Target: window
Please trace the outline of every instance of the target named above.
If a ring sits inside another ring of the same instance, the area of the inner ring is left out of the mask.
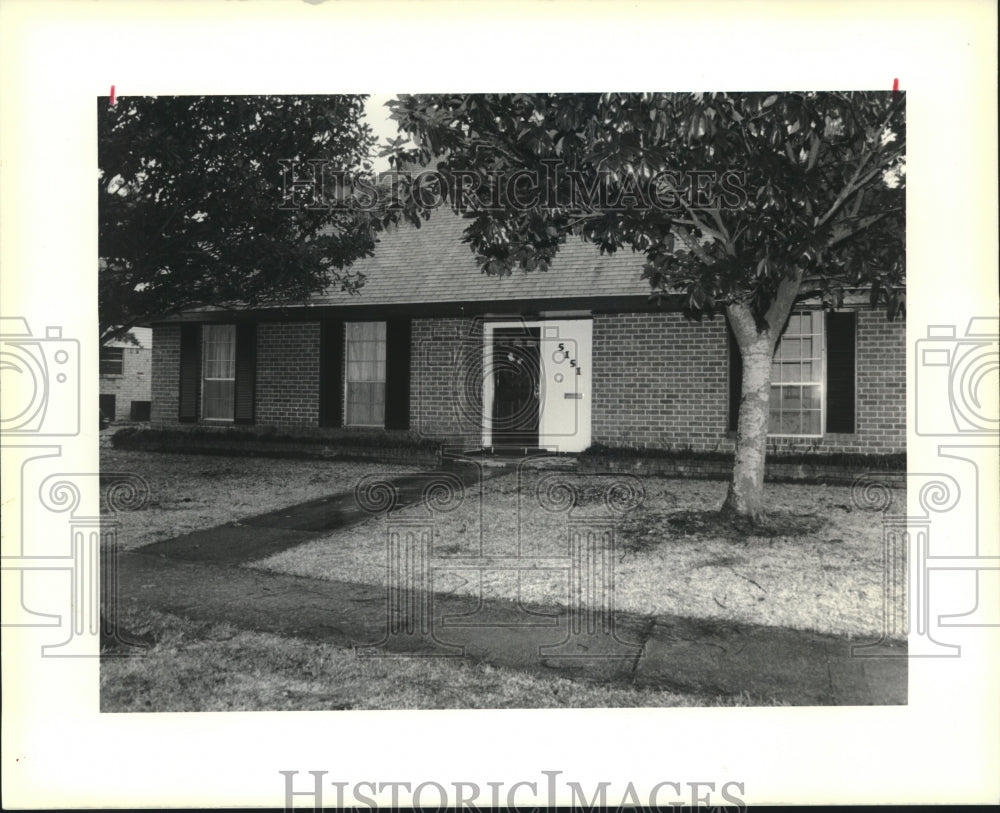
[[[233,421],[234,416],[236,357],[236,325],[204,325],[202,340],[203,397],[202,414],[205,420]]]
[[[101,347],[99,358],[99,374],[104,375],[123,375],[123,363],[124,349],[119,347]]]
[[[386,322],[351,322],[345,324],[346,356],[345,394],[345,424],[349,426],[372,426],[383,427],[385,423]]]
[[[818,311],[792,313],[785,331],[776,348],[772,363],[769,428],[769,434],[773,436],[821,436],[823,429],[823,313]]]
[[[769,433],[775,436],[820,437],[825,433],[856,433],[856,368],[857,316],[852,310],[822,312],[817,311],[793,313],[773,359]],[[729,330],[729,431],[736,432],[741,398],[742,366],[735,338]]]
[[[151,418],[151,401],[142,401],[132,400],[130,406],[130,416],[132,421],[149,421]]]

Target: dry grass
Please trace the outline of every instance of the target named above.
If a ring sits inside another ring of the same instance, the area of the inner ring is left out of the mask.
[[[120,622],[132,632],[152,635],[157,643],[148,650],[126,657],[104,657],[100,675],[102,712],[281,711],[368,709],[522,708],[586,708],[760,705],[768,702],[748,697],[717,698],[663,691],[604,686],[536,675],[454,659],[357,657],[352,650],[265,634],[242,631],[229,625],[200,623],[148,610],[136,610],[123,615]]]
[[[766,532],[750,535],[721,526],[705,513],[720,506],[727,486],[721,482],[646,477],[642,506],[615,519],[603,501],[607,486],[616,481],[612,475],[557,475],[536,472],[509,476],[485,482],[483,499],[470,491],[456,510],[430,515],[427,508],[416,506],[328,536],[255,563],[253,567],[304,576],[379,584],[386,583],[386,530],[390,521],[423,517],[433,520],[434,590],[565,605],[570,601],[567,569],[489,570],[498,557],[567,556],[570,528],[602,530],[610,520],[616,529],[614,598],[617,608],[646,615],[669,614],[731,620],[863,637],[878,636],[883,628],[883,558],[880,516],[853,506],[849,487],[784,484],[769,484],[765,493],[778,522]],[[449,569],[448,557],[484,556],[482,579],[477,571]],[[574,506],[559,501],[570,492],[553,487],[552,476],[564,479],[575,493]],[[905,611],[905,581],[895,585],[900,601],[892,609],[900,619]],[[896,505],[905,504],[905,493],[895,492]]]
[[[392,474],[419,471],[421,467],[360,462],[345,462],[169,454],[101,448],[101,473],[131,473],[143,477],[149,485],[149,501],[142,510],[119,513],[118,544],[127,549],[329,495],[352,490],[360,477],[372,473]]]

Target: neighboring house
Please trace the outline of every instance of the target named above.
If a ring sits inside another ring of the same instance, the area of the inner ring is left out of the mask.
[[[461,234],[464,222],[441,211],[419,229],[406,226],[382,236],[374,257],[355,264],[368,280],[358,296],[332,291],[303,305],[242,311],[200,310],[153,324],[153,421],[157,424],[197,423],[210,426],[343,427],[361,430],[405,430],[464,445],[539,447],[574,452],[595,444],[732,451],[739,396],[739,358],[722,314],[690,322],[676,308],[651,302],[640,255],[628,251],[602,257],[595,246],[574,240],[562,248],[549,271],[499,278],[483,276]],[[775,358],[770,447],[782,451],[891,453],[905,450],[905,324],[861,305],[827,313],[804,304],[791,318]]]
[[[114,341],[100,347],[99,365],[100,381],[100,410],[103,417],[110,421],[142,421],[150,419],[151,412],[152,342],[153,331],[149,328],[134,328],[132,333],[138,341],[138,345],[124,341]]]

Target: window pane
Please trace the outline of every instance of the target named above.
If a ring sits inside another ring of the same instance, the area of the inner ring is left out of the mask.
[[[234,415],[235,367],[235,325],[204,325],[202,334],[203,344],[203,418],[210,419],[232,420]]]
[[[232,419],[234,404],[234,381],[212,381],[206,380],[204,386],[204,417],[210,419]]]
[[[123,372],[123,364],[124,348],[100,347],[99,363],[99,374],[112,374],[121,375]]]
[[[386,327],[384,322],[364,323],[347,323],[345,333],[347,346],[345,423],[349,425],[368,426],[384,426],[385,360],[385,335]]]
[[[206,325],[204,329],[205,357],[206,361],[206,377],[213,378],[232,378],[235,373],[235,325]]]
[[[823,323],[821,312],[809,311],[796,313],[789,318],[787,327],[776,349],[772,371],[771,411],[769,417],[769,433],[785,435],[822,435],[822,389],[820,385],[823,379],[821,331]]]
[[[781,414],[780,409],[772,408],[769,413],[769,419],[768,430],[769,434],[778,434],[779,430]]]
[[[384,384],[376,383],[348,383],[347,410],[347,423],[355,425],[382,425],[384,421]]]
[[[801,418],[798,412],[791,413],[787,412],[782,412],[779,433],[784,434],[796,435],[801,433]]]

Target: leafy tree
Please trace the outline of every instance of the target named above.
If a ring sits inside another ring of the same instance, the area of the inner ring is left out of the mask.
[[[130,327],[154,317],[199,306],[255,305],[274,300],[295,301],[339,282],[344,289],[355,290],[364,280],[348,268],[353,260],[371,253],[378,221],[367,213],[326,206],[312,180],[310,160],[321,161],[320,174],[342,172],[345,179],[360,171],[375,139],[362,119],[365,96],[179,96],[171,97],[121,97],[110,107],[107,99],[98,99],[99,299],[101,342],[126,336]]]
[[[389,105],[403,135],[385,150],[397,162],[434,163],[442,195],[471,218],[464,234],[485,273],[508,274],[515,268],[544,270],[569,235],[579,236],[609,253],[627,247],[645,255],[645,275],[655,296],[679,296],[691,316],[723,310],[739,345],[744,368],[733,478],[722,510],[757,522],[764,518],[763,487],[772,355],[794,304],[806,296],[819,297],[826,306],[839,306],[848,290],[869,290],[872,306],[885,306],[891,318],[904,307],[905,104],[902,94],[871,92],[786,93],[403,95]],[[427,197],[412,187],[395,201],[408,220],[429,216]],[[540,195],[521,194],[509,180],[517,176],[543,178]]]

